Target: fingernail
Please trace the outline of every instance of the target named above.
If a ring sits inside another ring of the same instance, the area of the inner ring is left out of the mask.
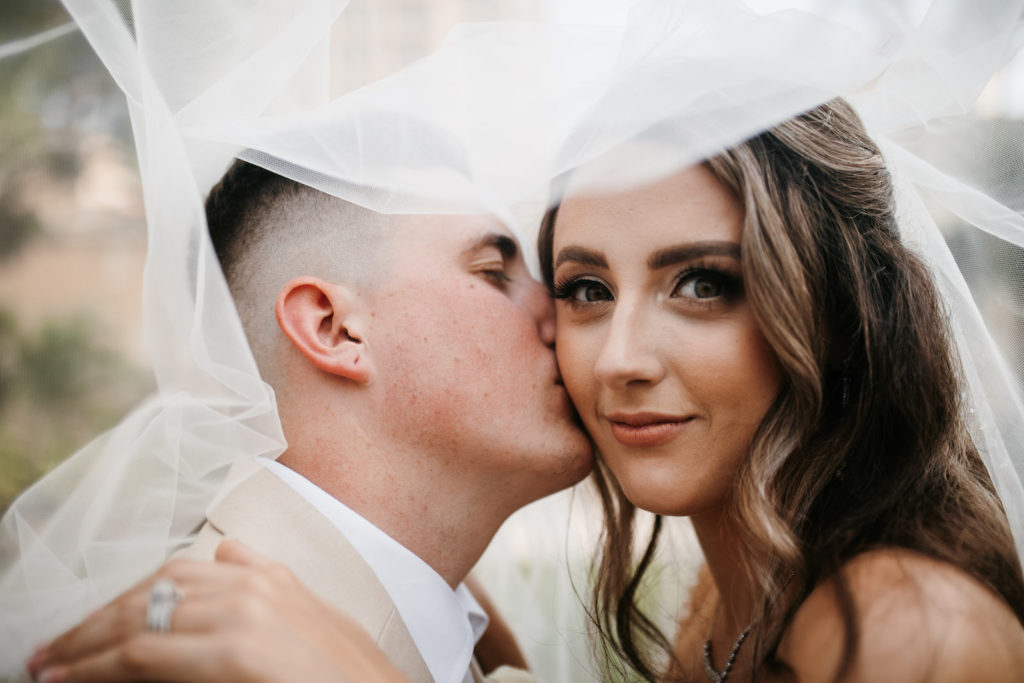
[[[65,678],[67,674],[67,668],[63,666],[56,666],[44,669],[38,678],[38,683],[61,683]]]

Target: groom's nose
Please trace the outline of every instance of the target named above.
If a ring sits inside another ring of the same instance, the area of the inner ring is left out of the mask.
[[[555,310],[553,302],[549,296],[546,288],[540,283],[535,280],[531,279],[528,285],[524,306],[536,322],[539,337],[546,346],[553,347],[555,340]]]

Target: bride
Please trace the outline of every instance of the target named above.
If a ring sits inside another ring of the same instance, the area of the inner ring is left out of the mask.
[[[453,37],[439,57],[315,110],[300,138],[281,135],[281,104],[266,93],[299,92],[275,39],[305,50],[324,15],[286,3],[255,32],[260,14],[202,14],[196,24],[164,22],[147,8],[122,32],[102,0],[66,0],[130,98],[147,192],[151,259],[146,291],[151,338],[161,345],[154,360],[162,396],[64,473],[133,471],[133,477],[94,477],[65,496],[68,477],[53,477],[4,519],[29,550],[3,583],[0,622],[20,623],[45,600],[73,611],[105,601],[148,572],[192,529],[223,465],[253,453],[275,454],[283,447],[270,397],[255,373],[219,273],[209,257],[195,188],[210,184],[209,161],[227,148],[313,183],[333,174],[359,195],[346,197],[377,210],[425,210],[407,197],[436,192],[442,205],[479,192],[508,221],[507,203],[547,179],[572,170],[546,223],[550,280],[559,298],[559,353],[567,384],[604,460],[608,535],[593,609],[614,666],[622,662],[644,674],[734,680],[824,665],[822,677],[888,666],[878,677],[899,678],[907,646],[931,653],[933,616],[955,614],[950,629],[979,621],[987,631],[942,631],[959,642],[939,653],[982,668],[979,656],[1019,671],[1020,570],[1006,522],[1020,535],[1016,387],[995,357],[927,209],[897,185],[897,214],[877,151],[842,103],[813,107],[838,93],[852,93],[892,167],[972,223],[1019,229],[1019,213],[999,214],[985,199],[943,179],[891,138],[949,113],[988,72],[1009,27],[1019,25],[1019,6],[988,14],[947,12],[956,2],[934,2],[916,32],[878,4],[877,22],[897,29],[862,41],[831,12],[805,24],[797,11],[750,17],[727,2],[693,3],[690,15],[658,2],[637,2],[621,35],[589,27],[484,26]],[[358,681],[387,670],[344,617],[325,609],[282,569],[227,543],[217,565],[172,564],[160,571],[185,589],[170,635],[143,632],[149,579],[33,658],[32,670],[49,678],[283,679],[307,665],[312,679],[344,672]],[[692,516],[708,563],[673,644],[637,611],[654,548],[633,568],[628,544],[634,504],[657,513]],[[177,47],[211,37],[211,60],[226,37],[255,36],[253,58],[207,70]],[[454,113],[443,135],[414,149],[424,156],[388,155],[449,103]],[[624,140],[653,134],[642,154],[588,175],[586,162]],[[896,216],[902,238],[938,275],[941,304],[915,258],[892,238]],[[931,49],[929,30],[962,28],[950,41],[960,62]],[[168,444],[184,413],[205,429]],[[153,512],[158,524],[123,524],[125,510]],[[453,64],[476,89],[449,91]],[[599,242],[612,217],[618,218],[619,240]],[[211,608],[215,595],[227,595],[241,610]],[[52,525],[45,508],[65,500]],[[558,53],[559,39],[572,40],[572,55]],[[564,144],[552,160],[548,136]],[[153,478],[136,491],[134,475]],[[155,525],[168,537],[152,542]]]
[[[605,505],[606,533],[593,605],[602,634],[618,654],[649,680],[665,677],[643,647],[645,638],[670,649],[637,606],[636,587],[647,566],[630,567],[621,550],[632,546],[635,506],[662,515],[690,516],[709,569],[692,595],[691,612],[676,637],[674,670],[667,678],[697,679],[703,670],[746,680],[756,673],[805,680],[1013,680],[1024,667],[1024,581],[1005,514],[966,427],[966,409],[942,306],[926,267],[899,240],[892,188],[880,153],[844,101],[820,106],[695,167],[641,188],[596,198],[569,197],[549,213],[539,240],[544,274],[557,301],[557,353],[566,386],[602,459],[597,479]],[[658,540],[657,525],[644,558],[649,558]],[[621,239],[621,225],[629,224],[631,239]]]
[[[605,509],[606,532],[591,609],[607,647],[646,680],[919,681],[1016,680],[1024,667],[1024,581],[1006,515],[967,428],[961,383],[942,306],[928,269],[899,239],[892,187],[881,155],[846,102],[836,100],[814,108],[704,162],[635,188],[602,195],[574,192],[572,175],[562,202],[547,214],[539,237],[542,270],[557,307],[557,353],[565,384],[601,457],[597,481]],[[142,631],[147,581],[38,654],[31,667],[47,682],[139,678],[270,680],[289,678],[274,662],[317,662],[316,677],[361,680],[397,676],[362,633],[310,596],[282,569],[230,546],[221,554],[253,564],[247,569],[173,564],[156,575],[175,578],[188,597],[179,605],[171,635]],[[658,522],[639,565],[630,564],[635,508],[692,519],[707,564],[672,645],[643,613],[636,591],[658,541]],[[224,603],[222,591],[240,593],[248,607],[232,618],[207,606]],[[233,583],[247,571],[264,576],[264,583]],[[307,635],[296,641],[278,636],[283,631]]]

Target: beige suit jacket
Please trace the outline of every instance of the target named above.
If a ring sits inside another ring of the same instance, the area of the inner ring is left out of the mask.
[[[179,552],[178,556],[212,560],[217,546],[224,537],[236,538],[264,556],[287,565],[306,586],[326,602],[354,618],[371,636],[391,661],[415,683],[434,683],[432,677],[392,601],[372,570],[332,523],[299,494],[256,461],[248,460],[234,466],[228,478],[229,486],[207,510],[207,519],[194,544]],[[474,678],[478,678],[478,669],[474,666]]]

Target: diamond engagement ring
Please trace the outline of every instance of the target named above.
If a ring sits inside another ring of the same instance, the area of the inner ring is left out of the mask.
[[[146,613],[146,627],[150,632],[165,633],[170,631],[172,615],[177,604],[184,598],[184,594],[171,579],[161,579],[154,584],[150,590]]]

